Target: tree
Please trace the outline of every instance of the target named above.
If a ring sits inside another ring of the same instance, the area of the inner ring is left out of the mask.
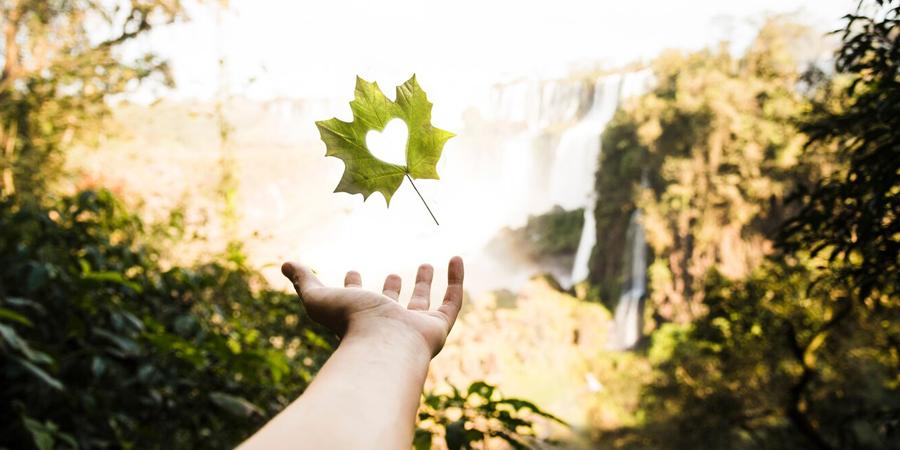
[[[301,392],[335,345],[334,337],[309,321],[295,295],[269,289],[260,275],[236,260],[213,260],[190,267],[165,267],[160,261],[161,246],[179,235],[179,226],[147,227],[107,191],[84,191],[42,206],[32,202],[0,201],[0,386],[0,448],[231,448],[280,411]]]
[[[18,191],[26,195],[39,196],[60,171],[62,150],[76,141],[94,137],[109,109],[108,100],[113,96],[134,90],[135,84],[154,77],[165,84],[171,83],[165,63],[150,52],[125,61],[119,52],[122,46],[146,34],[156,26],[183,17],[181,2],[170,0],[133,0],[113,2],[99,2],[91,0],[3,0],[0,4],[3,35],[2,39],[3,65],[0,75],[0,147],[2,151],[0,194],[8,196]]]
[[[896,376],[900,369],[900,313],[897,283],[900,236],[896,219],[900,175],[898,63],[900,59],[900,1],[874,1],[849,14],[836,60],[836,74],[830,79],[820,72],[809,74],[811,105],[797,123],[808,138],[799,162],[786,173],[793,178],[796,191],[790,198],[795,213],[779,227],[776,252],[746,278],[725,277],[714,271],[705,276],[703,294],[706,313],[685,325],[668,324],[655,334],[649,353],[658,379],[645,389],[641,410],[645,418],[643,426],[620,433],[628,448],[738,448],[883,449],[900,447],[900,394]]]
[[[604,132],[603,147],[597,181],[597,241],[592,260],[592,281],[600,286],[601,298],[610,305],[618,299],[626,229],[631,212],[637,208],[643,209],[643,226],[654,258],[649,271],[652,308],[661,319],[685,322],[702,315],[704,275],[713,268],[734,279],[746,276],[771,251],[771,237],[784,215],[783,198],[794,182],[790,175],[802,148],[803,138],[794,125],[794,119],[804,107],[805,100],[795,87],[800,77],[799,58],[792,44],[807,37],[810,31],[777,18],[765,25],[745,55],[736,59],[724,48],[684,54],[672,51],[659,56],[652,64],[657,84],[652,92],[622,106]]]
[[[643,390],[641,406],[643,426],[623,432],[630,444],[627,448],[684,449],[699,447],[717,449],[795,448],[800,449],[878,449],[895,447],[900,440],[895,425],[900,405],[893,378],[898,366],[897,354],[884,349],[891,346],[891,333],[885,331],[885,324],[852,310],[836,284],[812,281],[824,274],[810,261],[772,259],[746,279],[734,281],[713,273],[708,278],[704,296],[709,313],[687,325],[666,324],[653,335],[649,354],[657,379]]]
[[[865,3],[855,13],[847,16],[847,24],[842,33],[843,43],[836,56],[836,70],[848,78],[846,90],[836,92],[839,98],[826,97],[817,102],[802,130],[810,136],[806,153],[829,152],[837,168],[794,194],[802,209],[787,225],[781,237],[786,251],[808,250],[814,255],[822,255],[836,268],[857,301],[871,308],[897,308],[897,276],[900,272],[900,142],[900,14],[900,1],[877,0],[874,4],[880,7],[867,16]]]
[[[150,52],[126,61],[121,49],[157,26],[183,17],[181,2],[165,0],[95,1],[87,0],[2,0],[3,66],[0,75],[0,171],[0,419],[0,448],[221,448],[235,445],[296,397],[329,352],[334,339],[309,322],[295,296],[271,290],[239,255],[202,262],[187,268],[164,264],[164,246],[183,236],[178,223],[147,226],[106,190],[61,195],[53,187],[68,147],[96,138],[114,96],[129,92],[146,79],[170,83],[165,63]]]

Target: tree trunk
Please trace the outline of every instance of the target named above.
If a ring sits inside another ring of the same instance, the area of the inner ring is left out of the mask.
[[[4,46],[5,53],[3,70],[0,76],[0,93],[12,88],[15,81],[19,74],[20,64],[20,48],[17,39],[22,12],[19,2],[15,0],[10,0],[9,4],[3,11],[5,16],[5,20],[3,24]]]
[[[15,193],[14,172],[13,173],[14,163],[14,155],[17,136],[17,124],[14,120],[10,126],[8,132],[4,135],[0,129],[0,138],[2,138],[4,160],[5,162],[2,175],[2,195],[7,197]]]
[[[10,95],[16,80],[20,74],[20,48],[17,40],[22,13],[22,9],[19,1],[10,0],[8,5],[2,10],[5,17],[3,24],[4,54],[4,64],[0,79],[0,99],[5,98]],[[7,131],[6,124],[0,124],[0,145],[3,151],[4,163],[2,175],[2,196],[12,195],[15,191],[13,166],[15,146],[18,132],[16,121],[12,120]]]
[[[807,386],[813,381],[817,374],[815,366],[815,353],[823,344],[831,330],[852,313],[852,303],[847,301],[835,310],[829,311],[826,321],[805,345],[800,343],[795,329],[792,323],[787,324],[788,343],[797,361],[802,367],[801,377],[789,388],[786,409],[787,417],[798,430],[817,450],[835,450],[836,447],[829,443],[816,427],[807,414],[804,396]]]

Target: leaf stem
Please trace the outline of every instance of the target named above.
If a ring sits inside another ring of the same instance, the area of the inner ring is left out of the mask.
[[[435,224],[439,226],[439,224],[435,216],[428,205],[424,198],[419,191],[416,186],[409,174],[410,173],[406,173],[405,175],[412,185],[416,192],[419,196],[435,223]]]

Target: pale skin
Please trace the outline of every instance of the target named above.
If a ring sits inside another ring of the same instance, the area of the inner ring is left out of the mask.
[[[401,280],[396,274],[387,276],[381,293],[361,289],[361,275],[353,271],[347,273],[343,288],[328,287],[322,284],[308,267],[290,262],[282,265],[282,272],[293,284],[311,318],[328,327],[341,337],[340,344],[302,395],[240,446],[240,450],[308,449],[312,450],[347,449],[388,450],[410,450],[414,433],[415,417],[430,361],[442,348],[462,305],[464,269],[461,257],[450,259],[448,270],[448,286],[442,302],[437,308],[431,309],[430,294],[434,270],[427,263],[419,267],[412,295],[406,308],[399,303]]]

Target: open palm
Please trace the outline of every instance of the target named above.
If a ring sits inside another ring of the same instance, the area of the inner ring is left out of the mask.
[[[430,310],[430,293],[434,270],[431,265],[424,264],[419,267],[413,292],[407,307],[401,306],[398,300],[402,282],[399,276],[392,274],[385,279],[382,293],[361,289],[361,275],[353,270],[346,274],[343,289],[323,285],[308,267],[292,262],[284,263],[281,271],[290,279],[301,298],[311,318],[335,331],[338,335],[343,336],[350,331],[358,330],[373,331],[388,329],[410,332],[410,336],[419,337],[434,357],[442,348],[447,336],[457,317],[462,304],[464,269],[462,259],[454,256],[449,262],[448,275],[448,285],[442,304],[435,310]]]

